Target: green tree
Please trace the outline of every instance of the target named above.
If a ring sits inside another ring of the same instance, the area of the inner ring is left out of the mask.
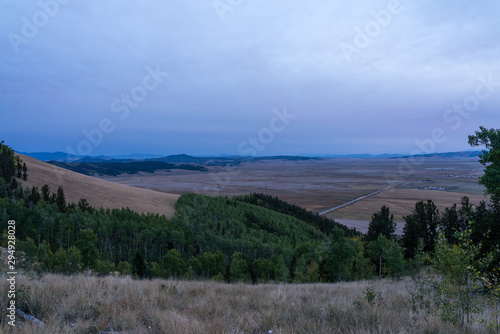
[[[380,211],[373,214],[371,220],[369,224],[367,235],[367,241],[376,241],[380,233],[389,239],[393,238],[396,228],[396,224],[394,221],[394,216],[390,212],[388,207],[384,205],[381,207]]]
[[[255,276],[257,282],[268,282],[274,279],[275,267],[274,263],[269,259],[256,259],[252,264],[252,269]]]
[[[37,187],[33,186],[31,190],[31,192],[28,198],[28,202],[30,207],[31,208],[38,203],[41,199],[41,197],[38,191]]]
[[[50,246],[46,240],[44,240],[40,245],[38,248],[38,260],[41,264],[42,269],[46,271],[50,271],[53,269],[55,258],[54,260],[54,255],[52,251]]]
[[[66,268],[68,273],[72,274],[77,272],[80,271],[80,265],[82,258],[82,256],[79,250],[74,246],[73,246],[68,249],[67,254],[67,263]]]
[[[212,278],[215,276],[225,275],[225,270],[226,266],[225,257],[220,250],[216,250],[215,253],[208,252],[204,252],[199,258],[201,265],[202,271],[202,275],[208,279]]]
[[[92,230],[88,229],[80,230],[80,239],[75,243],[80,252],[82,257],[82,262],[84,266],[87,270],[96,268],[97,261],[99,257],[99,253],[97,247],[97,237]]]
[[[143,255],[138,252],[137,250],[133,259],[133,274],[138,278],[145,278],[147,273],[146,270],[147,270],[145,262]]]
[[[152,262],[151,265],[150,274],[150,278],[163,277],[165,277],[165,271],[160,264],[156,262]]]
[[[188,261],[188,267],[192,269],[193,277],[193,278],[197,278],[201,275],[202,275],[203,270],[201,261],[197,258],[195,257],[191,257]]]
[[[326,253],[325,260],[324,270],[326,274],[326,280],[330,282],[344,281],[350,278],[350,269],[356,253],[355,246],[344,237],[344,231],[336,227],[331,234],[331,241]]]
[[[478,261],[478,256],[481,245],[477,245],[473,243],[470,237],[471,229],[467,229],[458,236],[459,245],[450,245],[447,241],[442,233],[437,242],[435,254],[433,262],[435,271],[439,274],[439,279],[434,281],[432,285],[433,298],[433,302],[439,313],[444,320],[455,323],[459,323],[463,326],[472,323],[474,315],[482,311],[482,307],[483,297],[477,293],[483,286],[482,271],[492,259],[491,255]],[[471,225],[475,224],[471,221]]]
[[[86,199],[80,199],[78,203],[78,208],[79,206],[80,210],[84,212],[90,209],[90,205]]]
[[[242,257],[242,255],[240,252],[236,252],[231,256],[230,273],[230,282],[248,282],[250,279],[250,274],[248,264]]]
[[[378,275],[379,279],[382,278],[383,268],[383,264],[386,253],[390,246],[389,240],[383,235],[379,235],[376,241],[374,241],[368,244],[366,251],[372,260],[373,263],[376,264],[378,271]]]
[[[50,203],[51,201],[51,196],[50,189],[49,185],[45,184],[46,185],[43,185],[41,189],[42,193],[42,198],[46,203]]]
[[[484,174],[480,179],[480,183],[486,187],[486,193],[491,195],[491,200],[497,212],[500,210],[500,130],[496,129],[487,129],[481,126],[480,131],[476,131],[474,135],[469,135],[469,144],[473,147],[484,145],[486,148],[479,157],[479,162],[485,167]]]
[[[306,256],[303,255],[296,259],[293,275],[293,282],[296,283],[305,283],[308,281],[307,277],[307,273],[309,265],[309,263],[306,257]]]
[[[55,254],[54,257],[54,270],[57,272],[66,273],[67,271],[67,265],[68,261],[67,257],[67,253],[63,248],[59,248]]]
[[[106,259],[107,260],[98,260],[97,262],[96,271],[99,276],[106,276],[113,272],[115,269],[115,265],[111,261]]]
[[[172,249],[163,257],[161,265],[165,272],[165,276],[168,278],[175,277],[180,277],[185,274],[187,269],[186,265],[181,256],[181,254],[178,250]]]
[[[22,175],[22,179],[25,181],[27,181],[28,173],[28,171],[26,163],[23,163],[23,167],[22,168],[23,172]]]
[[[282,255],[278,256],[277,255],[273,255],[270,259],[273,264],[274,268],[274,271],[273,276],[275,281],[278,282],[288,282],[289,270],[285,263],[284,259]],[[315,274],[312,272],[314,268],[309,268],[308,273],[308,278],[312,277]]]
[[[413,211],[412,214],[404,217],[405,223],[403,230],[402,245],[405,250],[405,255],[407,259],[413,258],[415,255],[415,251],[418,245],[418,239],[423,238],[425,246],[424,250],[427,252],[433,252],[438,232],[438,228],[441,218],[438,210],[433,201],[429,200],[425,203],[422,201],[417,202]]]
[[[62,186],[59,186],[57,192],[56,197],[56,201],[55,201],[60,212],[66,212],[67,205],[63,188]]]
[[[364,249],[362,245],[358,245],[356,252],[356,256],[354,262],[354,266],[353,270],[354,274],[354,279],[357,280],[368,279],[374,275],[376,269],[374,264],[369,259],[364,256]]]
[[[9,184],[16,174],[16,170],[15,157],[14,150],[8,146],[4,144],[4,141],[0,141],[0,177],[4,179]]]
[[[119,273],[124,276],[127,275],[132,275],[132,267],[130,263],[125,261],[120,261],[117,266],[116,268]]]
[[[389,247],[386,251],[384,255],[384,273],[390,277],[400,278],[405,268],[406,262],[404,256],[404,252],[401,246],[397,242],[393,240],[389,240]]]
[[[455,204],[450,208],[446,208],[441,218],[440,226],[448,243],[452,244],[457,242],[456,237],[455,239],[455,234],[460,231],[459,218],[457,209]]]
[[[25,241],[23,241],[19,242],[19,250],[24,251],[25,261],[28,266],[32,266],[37,258],[38,249],[35,244],[33,240],[29,237],[27,237]]]

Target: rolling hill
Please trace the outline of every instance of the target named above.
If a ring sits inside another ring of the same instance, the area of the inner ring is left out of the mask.
[[[107,181],[101,180],[74,172],[43,162],[33,158],[19,154],[20,158],[27,164],[29,172],[28,181],[23,181],[23,186],[27,186],[31,187],[34,185],[40,188],[45,184],[49,185],[52,192],[55,192],[60,184],[64,188],[67,201],[77,203],[81,198],[85,198],[91,205],[96,207],[115,208],[128,207],[132,210],[141,213],[156,213],[163,214],[170,218],[175,214],[175,204],[179,196],[177,195],[124,185]]]

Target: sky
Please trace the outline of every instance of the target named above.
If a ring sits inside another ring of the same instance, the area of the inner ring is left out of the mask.
[[[469,150],[468,137],[481,127],[500,128],[500,1],[441,0],[341,1],[239,0],[107,1],[43,0],[38,1],[1,1],[0,10],[0,140],[21,152],[63,152],[86,155],[143,153],[209,155],[221,154],[258,155],[382,154],[387,153],[413,154]]]

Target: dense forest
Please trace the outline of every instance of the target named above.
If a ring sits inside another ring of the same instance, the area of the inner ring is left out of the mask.
[[[20,265],[37,273],[56,272],[70,274],[82,272],[104,275],[115,272],[140,278],[169,277],[187,279],[213,279],[229,282],[333,282],[354,280],[372,277],[398,277],[415,266],[415,259],[424,253],[432,254],[441,235],[451,245],[460,243],[460,232],[469,231],[473,242],[481,246],[479,257],[494,254],[495,260],[488,263],[488,268],[477,268],[492,275],[500,260],[496,251],[500,244],[499,215],[495,203],[482,203],[475,208],[465,197],[460,204],[439,212],[432,201],[416,203],[413,212],[404,218],[406,222],[403,237],[396,236],[393,218],[386,206],[373,215],[367,235],[268,195],[254,194],[232,198],[186,194],[180,197],[176,205],[177,212],[171,219],[155,214],[139,214],[128,209],[107,209],[90,207],[84,198],[77,203],[66,203],[64,189],[51,190],[47,185],[41,188],[22,188],[22,180],[29,177],[29,167],[16,156],[13,150],[2,142],[0,150],[0,225],[2,246],[6,245],[8,220],[16,220],[17,247],[24,252]]]

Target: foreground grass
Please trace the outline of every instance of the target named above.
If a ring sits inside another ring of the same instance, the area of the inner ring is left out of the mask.
[[[315,333],[483,333],[479,329],[467,331],[443,322],[435,315],[419,316],[411,312],[405,303],[409,299],[407,288],[411,282],[386,280],[333,284],[291,285],[261,285],[227,284],[212,282],[192,282],[165,280],[139,281],[126,277],[99,277],[47,275],[40,279],[32,279],[20,274],[17,278],[17,288],[24,291],[16,297],[18,307],[44,322],[46,326],[42,327],[29,323],[19,323],[20,317],[15,328],[8,326],[6,316],[8,284],[4,275],[0,282],[0,307],[2,314],[0,325],[0,333],[98,333],[102,331],[113,331],[127,333],[201,333],[205,334],[238,333]],[[364,298],[369,287],[379,295],[372,303],[368,303]]]

